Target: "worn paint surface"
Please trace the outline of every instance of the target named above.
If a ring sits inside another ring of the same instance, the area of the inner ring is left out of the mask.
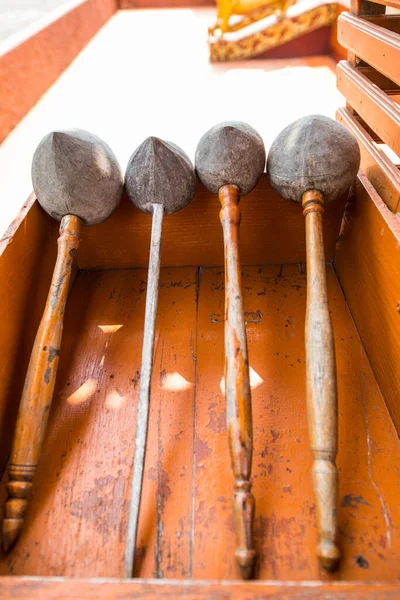
[[[368,582],[337,583],[293,582],[209,582],[144,580],[87,579],[8,577],[1,577],[0,582],[0,593],[2,598],[34,600],[51,599],[97,600],[102,599],[125,600],[132,598],[136,600],[169,600],[182,597],[186,600],[259,600],[269,598],[276,600],[356,600],[398,600],[400,588],[399,584]]]
[[[256,503],[254,541],[258,556],[255,574],[260,579],[289,580],[398,580],[400,506],[398,501],[400,444],[332,268],[328,270],[328,292],[337,358],[339,411],[339,504],[338,515],[341,568],[333,575],[322,572],[314,552],[317,534],[311,476],[312,459],[307,432],[304,335],[306,284],[304,265],[244,267],[242,279],[247,327],[254,424],[253,487]],[[0,561],[0,573],[118,577],[123,573],[124,537],[137,398],[145,293],[145,269],[81,273],[76,280],[68,305],[56,392],[25,528],[18,546]],[[140,560],[135,575],[147,577],[210,579],[238,579],[234,557],[235,541],[230,500],[232,478],[226,428],[226,402],[221,381],[224,373],[224,275],[222,267],[201,269],[197,286],[195,268],[162,269],[154,373],[148,451],[146,458],[143,505],[139,531]],[[310,589],[295,592],[312,598]]]

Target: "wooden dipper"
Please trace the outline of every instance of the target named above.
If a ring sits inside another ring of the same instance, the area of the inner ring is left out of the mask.
[[[334,341],[328,306],[323,237],[322,218],[325,203],[347,195],[356,178],[360,161],[360,154],[357,141],[342,125],[324,116],[313,115],[299,119],[285,128],[274,141],[270,150],[267,163],[267,170],[272,186],[282,197],[302,204],[306,225],[307,276],[307,306],[305,332],[307,385],[307,407],[311,448],[314,460],[313,467],[313,484],[316,504],[319,541],[316,553],[324,568],[330,571],[336,568],[339,558],[339,551],[337,545],[337,514],[338,476],[335,461],[337,450],[337,397]]]
[[[54,219],[61,220],[57,259],[45,308],[32,350],[19,409],[8,470],[9,478],[7,485],[8,497],[5,506],[2,528],[2,540],[4,551],[8,552],[17,540],[22,530],[29,497],[43,442],[56,378],[63,327],[63,321],[74,256],[79,245],[82,226],[103,222],[115,209],[120,201],[123,187],[122,175],[117,160],[109,147],[96,136],[81,130],[75,129],[70,131],[57,131],[46,135],[39,145],[33,157],[32,168],[33,187],[39,203]]]
[[[163,215],[179,211],[191,201],[195,192],[196,182],[194,170],[189,157],[175,144],[150,136],[138,147],[129,160],[125,178],[125,187],[128,195],[134,205],[144,212],[152,215],[152,227],[146,301],[139,398],[136,427],[135,447],[125,560],[125,572],[127,577],[132,577],[134,573],[134,561],[142,487],[148,426],[152,370],[159,281]]]
[[[223,229],[225,254],[225,384],[227,403],[227,426],[232,467],[234,478],[233,511],[236,536],[236,560],[243,578],[248,580],[252,575],[256,555],[253,547],[252,534],[255,504],[250,481],[252,456],[252,416],[246,332],[243,311],[243,301],[241,285],[241,272],[238,243],[241,214],[239,206],[240,196],[249,193],[261,178],[265,165],[265,151],[262,139],[252,127],[242,122],[230,121],[213,126],[200,140],[196,150],[195,165],[198,176],[205,187],[213,193],[218,195],[221,205],[220,218]]]

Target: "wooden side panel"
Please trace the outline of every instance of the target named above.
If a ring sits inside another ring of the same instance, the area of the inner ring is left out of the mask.
[[[384,29],[385,21],[382,22],[383,27],[370,23],[365,20],[345,12],[339,16],[338,23],[338,39],[340,43],[363,60],[398,84],[400,83],[400,35]]]
[[[0,58],[0,104],[1,108],[0,119],[0,143],[34,105],[110,17],[116,10],[116,0],[85,0],[84,2],[50,25],[18,46],[12,49]]]
[[[0,582],[0,594],[3,599],[23,600],[62,599],[79,600],[83,598],[90,600],[125,600],[133,598],[137,600],[168,600],[182,598],[186,600],[257,600],[267,598],[282,600],[348,600],[397,600],[400,592],[400,584],[378,583],[373,582],[363,583],[323,583],[263,582],[172,582],[104,579],[98,580],[15,577],[1,577]]]
[[[374,0],[374,2],[372,3],[371,1],[371,5],[376,3],[379,4],[386,6],[394,7],[395,8],[400,9],[400,0]]]
[[[31,196],[21,210],[19,215],[11,225],[0,242],[0,319],[1,325],[0,348],[0,474],[5,467],[10,449],[13,431],[32,346],[45,304],[57,253],[56,235],[58,230],[53,227],[52,219],[45,215]]]
[[[346,98],[354,110],[366,121],[373,131],[398,155],[400,155],[400,107],[383,92],[373,85],[370,81],[347,62],[341,61],[337,67],[337,86],[339,90]]]
[[[242,216],[240,250],[243,264],[290,263],[305,261],[305,244],[304,221],[301,208],[295,203],[283,200],[272,190],[265,174],[251,193],[241,199],[240,205]],[[218,198],[210,193],[198,182],[196,194],[192,202],[184,209],[165,218],[163,228],[163,245],[162,262],[163,266],[193,265],[212,266],[223,264],[223,250],[222,231],[218,216],[220,208]],[[111,218],[98,226],[85,228],[78,256],[79,268],[123,268],[140,266],[147,267],[151,228],[151,217],[141,212],[124,196],[121,205]],[[333,260],[334,248],[338,236],[345,203],[345,199],[327,205],[325,215],[325,251],[327,260]]]
[[[357,186],[357,195],[346,212],[341,238],[338,245],[334,264],[340,281],[378,381],[397,429],[400,435],[400,361],[400,221],[398,216],[390,213],[364,175],[360,174]]]
[[[80,273],[68,304],[57,384],[42,455],[36,476],[24,531],[18,544],[0,564],[0,572],[13,574],[122,577],[124,573],[124,558],[131,471],[133,458],[136,409],[139,382],[146,282],[146,271],[140,270]],[[193,268],[162,272],[159,304],[152,412],[144,496],[144,511],[141,516],[139,544],[146,544],[146,560],[150,561],[150,575],[178,578],[187,575],[190,562],[189,546],[190,542],[191,474],[194,366],[189,343],[195,344],[196,295],[196,272]]]
[[[371,67],[365,65],[361,64],[357,66],[357,69],[369,79],[372,83],[376,85],[382,90],[389,95],[393,95],[398,96],[400,93],[400,86],[396,84],[376,70]]]
[[[348,128],[350,132],[355,135],[359,144],[361,155],[361,168],[367,176],[369,180],[391,211],[396,212],[400,206],[400,171],[388,158],[357,120],[348,109],[342,108],[337,111],[336,118],[339,122]]]

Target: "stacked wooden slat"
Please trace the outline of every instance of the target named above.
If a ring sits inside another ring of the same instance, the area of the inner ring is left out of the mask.
[[[400,9],[400,0],[381,0],[377,3],[366,0],[351,0],[351,13],[341,13],[338,22],[338,42],[348,50],[348,60],[340,62],[337,67],[337,87],[347,99],[347,107],[338,109],[337,119],[349,129],[358,139],[361,151],[361,167],[390,210],[397,213],[400,209],[400,14],[387,14],[386,5]]]

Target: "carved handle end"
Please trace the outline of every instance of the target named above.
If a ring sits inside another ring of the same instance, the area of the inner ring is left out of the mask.
[[[251,549],[245,549],[237,548],[235,555],[236,561],[239,568],[242,579],[247,580],[251,579],[253,575],[254,568],[256,556],[255,550]]]
[[[8,494],[8,498],[5,504],[2,526],[2,543],[4,551],[8,553],[17,541],[20,536],[24,523],[25,515],[28,503],[28,499],[32,488],[32,480],[37,466],[20,466],[18,467],[10,465],[8,470],[10,479],[6,486]]]
[[[241,575],[243,579],[250,579],[252,576],[256,557],[256,553],[252,546],[252,535],[255,507],[255,502],[254,497],[251,492],[251,483],[248,481],[235,481],[235,489],[233,497],[233,512],[235,527],[237,538],[237,546],[235,556]]]
[[[317,518],[317,522],[319,534],[319,543],[317,547],[316,552],[322,566],[328,571],[334,571],[338,564],[340,557],[339,549],[336,544],[337,532],[337,507],[338,485],[338,475],[335,460],[336,450],[329,452],[313,452],[315,457],[313,468],[313,477],[314,491],[316,500]]]
[[[323,568],[328,571],[331,572],[335,571],[338,565],[340,558],[340,554],[339,550],[337,546],[333,541],[326,537],[322,537],[317,547],[316,552],[318,558]]]

